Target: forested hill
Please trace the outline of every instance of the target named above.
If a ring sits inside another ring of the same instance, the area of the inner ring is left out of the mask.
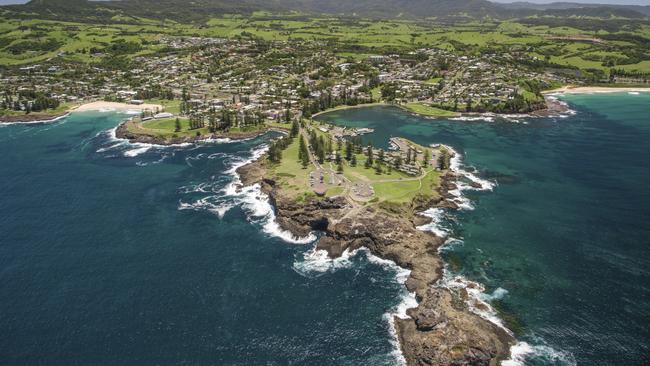
[[[462,17],[481,18],[485,17],[500,18],[516,17],[533,15],[572,16],[643,18],[646,14],[633,7],[609,6],[551,6],[544,8],[526,7],[524,2],[512,7],[483,0],[192,0],[121,0],[99,1],[75,0],[33,0],[27,4],[2,7],[10,16],[27,18],[37,16],[41,18],[82,21],[113,21],[117,18],[140,17],[162,19],[171,19],[179,21],[200,21],[223,14],[246,14],[256,11],[280,12],[297,11],[308,13],[322,13],[338,15],[389,18]]]

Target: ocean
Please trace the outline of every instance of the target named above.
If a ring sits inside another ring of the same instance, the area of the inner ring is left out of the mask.
[[[75,364],[358,365],[393,365],[401,362],[389,320],[390,314],[402,313],[410,298],[401,284],[407,272],[362,251],[333,261],[313,250],[315,236],[297,239],[274,224],[273,210],[257,187],[237,189],[235,168],[260,155],[273,134],[238,142],[220,140],[202,144],[165,147],[128,143],[114,138],[114,127],[129,115],[112,112],[83,112],[50,124],[0,126],[0,339],[0,365]],[[319,118],[338,124],[376,129],[363,138],[378,146],[387,146],[389,136],[404,136],[422,144],[447,143],[462,155],[461,168],[493,184],[491,191],[462,191],[468,202],[459,212],[432,211],[436,230],[448,235],[448,244],[441,252],[447,264],[444,286],[456,288],[475,281],[485,289],[474,293],[475,299],[491,306],[483,315],[509,328],[520,340],[508,365],[643,365],[648,363],[650,252],[650,195],[645,187],[650,176],[648,157],[650,94],[563,95],[576,114],[565,117],[481,121],[424,119],[387,106],[333,112]]]

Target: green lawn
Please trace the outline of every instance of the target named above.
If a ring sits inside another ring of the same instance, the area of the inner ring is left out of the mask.
[[[180,112],[180,105],[181,101],[179,100],[156,99],[148,99],[144,101],[144,102],[148,104],[155,104],[162,105],[164,109],[164,112],[168,112],[176,115],[181,113]]]
[[[437,196],[438,194],[436,190],[439,184],[440,173],[430,168],[428,168],[426,176],[419,180],[395,182],[385,182],[373,184],[375,194],[379,201],[385,201],[399,203],[409,203],[418,195],[433,197]]]
[[[189,137],[196,136],[197,132],[203,135],[209,134],[209,131],[206,127],[198,129],[189,129],[189,119],[181,117],[179,119],[181,126],[181,130],[178,132],[175,131],[175,122],[176,118],[171,118],[157,119],[145,121],[141,123],[130,123],[128,126],[129,131],[134,133],[166,138],[183,137]]]
[[[283,188],[295,192],[299,194],[311,192],[309,184],[309,173],[314,169],[311,165],[306,168],[303,168],[298,158],[299,144],[299,138],[294,138],[293,142],[284,150],[282,152],[282,161],[278,164],[273,164],[269,163],[269,169],[271,173]]]
[[[434,107],[418,102],[412,102],[402,106],[409,111],[426,116],[437,117],[454,117],[460,115],[456,112],[449,111]]]
[[[355,154],[357,159],[357,165],[353,167],[348,162],[344,160],[344,175],[353,182],[358,181],[362,181],[371,182],[379,180],[392,179],[408,178],[409,176],[399,171],[393,169],[389,174],[386,165],[382,163],[383,169],[382,174],[377,174],[374,168],[374,166],[370,168],[365,168],[364,164],[367,159],[366,154]],[[376,155],[374,159],[377,159]]]

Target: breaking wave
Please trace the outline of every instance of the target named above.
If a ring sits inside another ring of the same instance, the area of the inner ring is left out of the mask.
[[[344,268],[350,268],[352,264],[351,258],[357,255],[360,251],[366,248],[349,251],[347,248],[340,257],[332,259],[325,250],[317,250],[315,244],[314,247],[307,251],[301,254],[302,259],[294,261],[293,268],[295,272],[307,277],[322,274]]]
[[[231,181],[222,188],[216,188],[214,182],[202,183],[197,185],[180,187],[179,192],[184,194],[197,193],[208,193],[212,195],[197,199],[192,202],[179,202],[178,210],[186,210],[207,211],[215,214],[222,219],[230,209],[239,205],[248,215],[249,221],[259,224],[265,233],[290,243],[305,244],[313,242],[317,237],[312,233],[304,237],[297,237],[290,232],[282,229],[276,221],[275,211],[270,203],[269,198],[261,189],[260,185],[243,186],[237,173],[237,169],[260,158],[269,149],[266,144],[250,151],[250,157],[246,158],[222,153],[215,153],[210,155],[200,154],[196,156],[185,158],[190,166],[190,161],[205,157],[209,159],[223,157],[231,163],[231,167],[224,172],[231,176]]]
[[[526,342],[522,341],[518,342],[510,348],[511,358],[501,362],[501,366],[524,366],[529,361],[535,360],[536,361],[543,364],[571,366],[575,366],[577,363],[574,356],[570,352],[560,351],[554,349],[544,344],[532,345]]]
[[[395,317],[402,319],[408,319],[407,309],[418,307],[418,303],[414,293],[408,291],[404,285],[411,272],[410,270],[398,266],[395,262],[378,257],[372,254],[368,249],[364,247],[351,251],[345,250],[340,257],[334,259],[330,258],[325,250],[317,250],[315,244],[314,247],[300,255],[300,259],[296,260],[293,265],[293,269],[298,273],[304,276],[317,276],[344,268],[351,268],[353,264],[351,259],[360,253],[364,253],[367,261],[395,273],[395,281],[401,285],[400,302],[383,314],[383,319],[387,322],[391,339],[390,341],[393,348],[391,355],[399,365],[406,365],[406,361],[402,353],[395,325]]]

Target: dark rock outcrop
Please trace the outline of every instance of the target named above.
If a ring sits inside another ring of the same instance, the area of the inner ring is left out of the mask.
[[[285,192],[271,179],[265,177],[264,162],[258,161],[239,168],[237,171],[243,184],[248,185],[258,183],[269,196],[276,211],[276,217],[280,226],[296,235],[303,236],[314,230],[322,231],[324,235],[317,244],[317,249],[325,250],[331,258],[340,257],[345,250],[353,250],[364,247],[377,256],[394,261],[398,265],[411,271],[405,285],[410,292],[414,292],[419,302],[417,307],[408,310],[409,319],[394,319],[403,354],[409,365],[497,365],[499,361],[508,357],[510,345],[514,343],[514,338],[503,329],[469,311],[461,298],[444,288],[435,287],[442,275],[443,264],[437,250],[445,241],[429,232],[420,231],[416,228],[429,220],[415,213],[436,205],[440,207],[457,208],[448,191],[456,188],[454,173],[444,174],[439,190],[440,199],[419,197],[405,207],[386,206],[380,207],[354,205],[342,196],[323,199],[316,198],[298,203],[291,194]]]

